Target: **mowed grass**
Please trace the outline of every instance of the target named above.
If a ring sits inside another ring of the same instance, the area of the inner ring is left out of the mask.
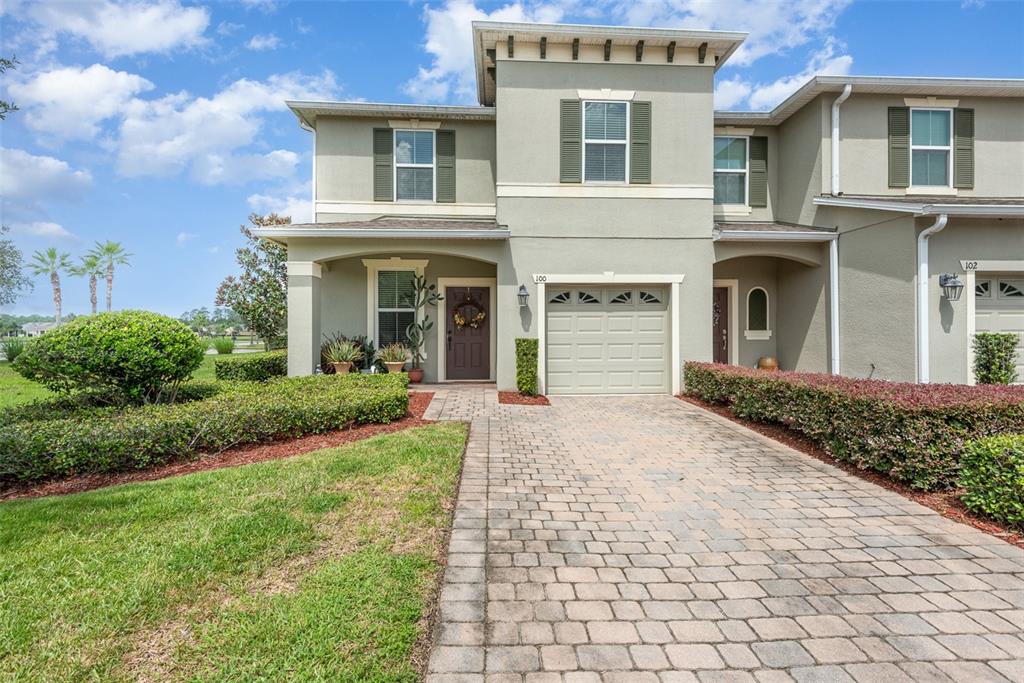
[[[50,391],[41,385],[23,378],[15,372],[9,361],[0,361],[0,409],[34,400],[47,398],[53,395]]]
[[[191,680],[414,681],[418,673],[410,657],[424,628],[425,609],[431,598],[466,435],[465,425],[439,423],[292,458],[59,497],[0,503],[0,680]]]

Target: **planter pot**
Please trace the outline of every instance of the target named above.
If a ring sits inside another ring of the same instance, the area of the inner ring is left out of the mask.
[[[763,370],[774,371],[778,371],[778,363],[776,358],[767,356],[761,356],[758,361],[758,368]]]
[[[352,362],[336,362],[332,364],[335,370],[336,374],[346,374],[350,372],[352,366]]]
[[[384,362],[384,366],[385,365],[389,374],[393,374],[401,372],[405,364],[404,362]]]
[[[410,369],[408,374],[410,383],[418,383],[422,382],[424,374],[423,369],[419,368],[413,368],[415,369]]]

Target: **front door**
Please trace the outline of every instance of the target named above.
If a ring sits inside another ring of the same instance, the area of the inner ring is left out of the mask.
[[[729,364],[729,335],[728,322],[730,317],[729,312],[729,291],[727,287],[713,287],[713,335],[712,342],[714,363]]]
[[[446,287],[445,293],[446,327],[446,380],[487,380],[490,376],[490,289],[486,287]]]

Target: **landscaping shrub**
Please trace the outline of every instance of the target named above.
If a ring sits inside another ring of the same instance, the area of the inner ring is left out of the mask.
[[[517,387],[520,393],[531,396],[536,395],[538,390],[538,338],[517,338],[515,342],[516,358],[516,375]]]
[[[1011,384],[1017,380],[1016,363],[1018,336],[1014,333],[979,333],[974,336],[973,342],[974,358],[974,369],[976,380],[979,384]]]
[[[0,341],[0,350],[7,361],[12,362],[23,352],[26,344],[25,339],[21,337],[8,337]]]
[[[359,423],[386,423],[405,416],[408,406],[407,376],[403,374],[383,375],[318,376],[273,379],[265,383],[238,382],[207,399],[169,405],[131,406],[117,410],[110,408],[70,412],[51,419],[11,419],[15,412],[0,413],[0,482],[33,481],[85,473],[118,471],[160,464],[170,459],[220,451],[242,444],[330,431]]]
[[[687,362],[685,377],[687,393],[709,402],[729,405],[737,416],[757,421],[780,423],[805,435],[836,459],[886,474],[893,479],[919,489],[932,490],[954,486],[965,441],[1007,432],[1024,432],[1024,387],[916,384],[854,379],[821,374],[759,371],[740,367]]]
[[[229,358],[222,359],[218,358],[214,362],[215,377],[219,380],[257,381],[263,382],[275,377],[282,377],[287,375],[287,351],[273,351],[259,354],[242,354]]]
[[[202,361],[205,347],[196,334],[180,321],[159,314],[143,311],[123,311],[78,318],[32,340],[14,363],[15,370],[27,379],[38,382],[59,394],[86,391],[111,403],[156,403],[173,401],[178,385],[187,380]]]
[[[989,437],[968,442],[965,446],[961,461],[959,484],[966,490],[961,499],[971,511],[985,514],[1014,527],[1024,528],[1024,433]]]
[[[229,337],[220,337],[212,340],[211,344],[218,354],[223,355],[230,354],[234,351],[235,345],[234,340]]]

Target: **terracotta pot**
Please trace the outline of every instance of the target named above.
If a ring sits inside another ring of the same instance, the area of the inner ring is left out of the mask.
[[[352,362],[334,362],[332,364],[335,370],[336,374],[346,374],[350,372],[352,366]]]
[[[758,359],[758,368],[763,370],[774,371],[778,371],[778,363],[776,357],[763,356]]]
[[[405,364],[404,362],[384,362],[384,366],[385,365],[389,374],[397,373],[401,372]]]
[[[408,374],[410,383],[419,383],[423,381],[424,372],[422,368],[414,368],[409,370]]]

